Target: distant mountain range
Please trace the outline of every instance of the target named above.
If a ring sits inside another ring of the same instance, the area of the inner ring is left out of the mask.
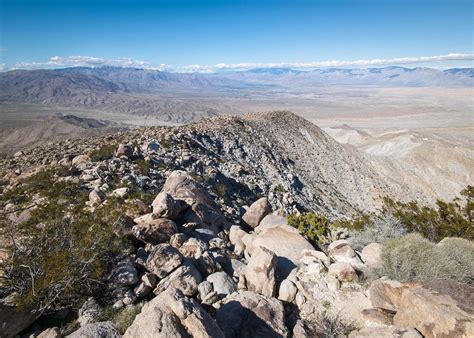
[[[272,90],[311,92],[318,88],[334,86],[414,87],[474,87],[474,72],[473,68],[438,70],[427,68],[412,68],[394,67],[359,69],[320,69],[305,71],[286,68],[259,68],[242,71],[224,72],[207,74],[197,73],[175,73],[134,68],[106,67],[94,68],[81,67],[49,70],[14,70],[0,73],[0,102],[19,103],[30,103],[53,106],[89,108],[111,113],[130,114],[134,116],[152,116],[158,120],[168,123],[184,123],[224,113],[236,113],[226,102],[214,104],[223,97],[252,98],[256,95],[266,95]],[[203,100],[206,96],[215,101],[210,103]]]

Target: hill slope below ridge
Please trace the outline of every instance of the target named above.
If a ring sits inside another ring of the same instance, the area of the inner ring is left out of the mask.
[[[324,129],[340,143],[351,145],[365,153],[366,158],[370,161],[370,165],[385,175],[423,191],[431,203],[437,199],[452,200],[468,185],[472,185],[474,180],[474,156],[473,143],[474,127],[457,127],[391,130],[367,130],[343,126]]]
[[[86,118],[81,118],[71,115],[54,116],[44,121],[40,121],[24,127],[0,131],[0,154],[7,154],[27,148],[30,148],[46,144],[47,142],[56,141],[62,138],[75,138],[97,136],[105,132],[111,132],[115,130],[126,128],[126,126],[113,122]]]
[[[268,196],[273,208],[287,211],[313,211],[333,217],[352,214],[359,210],[374,210],[380,206],[381,198],[386,195],[403,200],[416,198],[423,201],[424,196],[419,192],[380,174],[372,168],[364,155],[351,148],[339,144],[317,126],[289,112],[249,114],[238,117],[221,116],[179,127],[154,127],[130,130],[106,136],[66,141],[45,145],[26,151],[23,156],[4,161],[1,166],[9,171],[47,163],[57,163],[63,159],[83,154],[90,154],[103,146],[121,143],[135,144],[145,148],[156,142],[159,152],[156,157],[148,158],[150,166],[149,178],[158,185],[162,178],[160,172],[164,170],[185,170],[202,180],[223,205],[228,206],[230,214],[239,213],[239,206],[262,195]]]

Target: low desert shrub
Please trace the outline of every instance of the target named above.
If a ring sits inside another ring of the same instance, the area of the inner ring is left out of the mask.
[[[109,144],[101,147],[93,151],[90,155],[91,161],[96,162],[100,161],[107,160],[113,157],[116,150],[118,146],[117,144]]]
[[[336,312],[323,310],[315,313],[314,318],[310,321],[302,321],[302,325],[303,325],[306,333],[313,337],[332,338],[347,337],[349,333],[356,329],[354,322],[344,316],[340,312]]]
[[[431,282],[441,280],[450,280],[469,284],[473,284],[474,280],[474,243],[468,240],[457,238],[447,238],[437,244],[435,244],[420,235],[414,233],[386,242],[383,248],[382,255],[382,267],[375,272],[380,276],[386,276],[392,279],[404,282],[414,281],[425,282]]]
[[[329,228],[330,223],[328,219],[324,216],[313,213],[299,214],[290,214],[288,217],[288,224],[296,228],[300,231],[306,236],[313,241],[318,242],[319,238],[327,233]]]
[[[401,237],[406,231],[399,220],[391,215],[373,216],[367,224],[362,230],[355,230],[349,231],[349,237],[348,241],[355,250],[362,250],[367,245],[374,242],[382,244],[389,240]]]

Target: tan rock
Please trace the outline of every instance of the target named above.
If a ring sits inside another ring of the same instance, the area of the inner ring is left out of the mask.
[[[328,271],[329,276],[332,276],[336,278],[340,281],[342,282],[346,282],[357,281],[358,279],[357,273],[351,265],[351,264],[344,262],[337,262],[330,265]]]
[[[376,337],[385,338],[423,338],[415,329],[393,326],[381,326],[379,327],[369,327],[363,328],[357,331],[354,331],[349,334],[349,338],[372,338]]]
[[[366,266],[370,268],[375,268],[380,266],[381,265],[381,261],[382,245],[378,243],[370,243],[362,249],[361,256],[362,259]]]
[[[379,308],[387,311],[396,312],[399,306],[403,291],[408,288],[417,287],[421,287],[421,284],[413,283],[401,283],[397,281],[390,280],[384,277],[383,278],[373,281],[368,291],[369,297],[374,308]]]
[[[469,313],[460,308],[458,304],[452,297],[445,295],[423,288],[410,288],[404,290],[400,302],[398,310],[394,318],[395,325],[413,327],[417,329],[423,336],[428,338],[435,337],[474,337],[474,317],[472,312]]]
[[[158,245],[154,247],[149,256],[146,263],[148,270],[153,273],[160,278],[164,278],[166,276],[172,271],[181,265],[182,260],[182,256],[177,249],[173,247],[168,244],[163,243]]]
[[[234,245],[234,251],[237,255],[241,255],[243,254],[245,249],[245,245],[243,241],[243,237],[248,233],[241,229],[243,228],[236,225],[234,225],[230,227],[229,235],[229,239],[232,245]]]
[[[271,212],[271,206],[268,201],[267,197],[263,197],[253,203],[245,213],[242,218],[242,220],[253,228],[256,228],[264,217]]]
[[[271,251],[263,247],[258,247],[253,252],[250,260],[245,268],[244,273],[247,284],[247,289],[250,291],[256,292],[268,297],[273,297],[275,294],[275,289],[276,285],[275,274],[277,259],[276,255]]]
[[[172,235],[178,231],[177,225],[172,220],[165,218],[159,218],[151,220],[145,223],[141,223],[137,224],[132,228],[132,232],[135,237],[140,240],[146,243],[157,244],[169,241]]]

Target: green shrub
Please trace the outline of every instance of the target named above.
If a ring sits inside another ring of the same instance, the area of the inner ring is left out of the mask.
[[[140,313],[143,306],[143,304],[135,304],[137,305],[128,306],[124,308],[120,311],[114,316],[113,321],[117,326],[123,334],[127,329],[129,327],[130,327],[134,320],[136,316]]]
[[[313,213],[300,214],[302,215],[290,214],[288,217],[288,224],[296,228],[300,231],[306,236],[313,241],[318,242],[320,237],[328,233],[329,229],[330,221],[324,216]]]
[[[418,234],[409,234],[399,238],[389,241],[383,246],[382,257],[382,266],[377,272],[378,275],[404,282],[412,281],[429,282],[440,280],[450,280],[469,284],[473,284],[474,280],[474,242],[457,238],[447,238],[436,245]]]
[[[105,145],[98,149],[97,149],[90,154],[91,161],[96,162],[100,161],[107,160],[113,157],[118,146],[117,144],[108,144],[110,145]]]
[[[150,162],[143,159],[138,159],[134,161],[137,166],[138,172],[142,175],[147,176],[149,175],[150,167]]]

